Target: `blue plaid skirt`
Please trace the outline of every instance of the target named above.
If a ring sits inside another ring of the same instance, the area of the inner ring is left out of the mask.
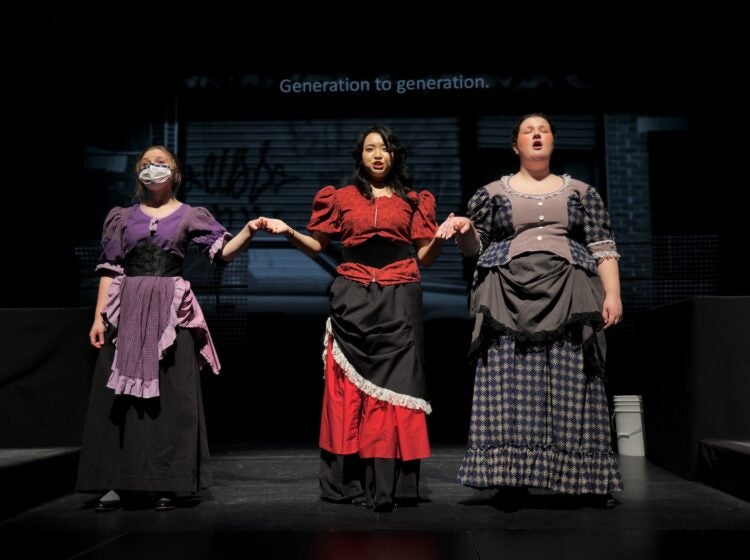
[[[465,485],[478,488],[513,486],[545,488],[561,493],[578,494],[586,493],[603,494],[623,489],[616,455],[612,451],[608,404],[604,378],[589,364],[591,352],[585,352],[584,331],[593,327],[585,321],[567,323],[562,330],[542,340],[523,340],[508,328],[491,336],[485,330],[478,353],[468,447],[459,471],[458,480]],[[570,297],[580,300],[576,292],[585,289],[586,282],[578,278]],[[496,325],[500,314],[488,309],[495,320],[484,323]]]

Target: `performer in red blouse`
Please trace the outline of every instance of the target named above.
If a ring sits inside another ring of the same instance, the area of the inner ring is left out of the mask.
[[[307,227],[311,235],[303,235],[279,219],[260,218],[261,227],[272,234],[284,234],[293,245],[312,257],[321,252],[335,236],[341,239],[344,259],[337,269],[339,275],[331,286],[331,307],[324,340],[325,386],[319,445],[322,450],[320,480],[322,499],[344,503],[363,503],[377,511],[392,511],[395,502],[417,503],[420,460],[430,456],[425,415],[431,412],[425,385],[421,290],[418,263],[427,267],[438,257],[446,235],[446,224],[436,225],[435,197],[428,191],[413,192],[411,174],[405,163],[406,152],[389,128],[377,124],[361,133],[353,154],[355,161],[354,184],[341,188],[326,186],[315,195],[312,215]],[[409,252],[414,245],[416,260]]]

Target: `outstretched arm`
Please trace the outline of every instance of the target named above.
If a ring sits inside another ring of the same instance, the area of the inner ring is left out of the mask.
[[[445,227],[446,240],[454,236],[460,251],[466,256],[476,256],[480,250],[480,236],[469,217],[455,216],[452,212],[441,227]]]
[[[417,260],[422,266],[429,267],[437,258],[440,254],[445,240],[449,239],[455,235],[461,228],[465,220],[470,226],[471,222],[467,218],[455,217],[452,212],[448,217],[438,228],[434,236],[431,240],[422,239],[415,242],[417,249]]]
[[[415,240],[416,252],[416,256],[418,261],[422,266],[427,267],[431,266],[440,254],[444,242],[444,238],[440,237],[440,228],[434,237],[430,240],[426,239],[421,239]]]
[[[260,217],[250,221],[231,239],[226,243],[222,249],[220,256],[224,261],[230,262],[246,248],[260,227]]]
[[[310,257],[315,257],[327,247],[331,240],[330,236],[321,232],[315,232],[311,235],[306,235],[291,227],[282,220],[278,219],[261,217],[262,223],[261,227],[265,231],[274,235],[284,235],[290,242],[294,246],[302,251]]]

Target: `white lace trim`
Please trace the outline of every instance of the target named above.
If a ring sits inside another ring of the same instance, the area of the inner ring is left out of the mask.
[[[613,259],[619,260],[621,256],[617,251],[598,251],[593,253],[592,254],[593,258],[598,260],[602,260],[610,258],[615,258]]]
[[[509,181],[512,176],[507,175],[500,178],[502,186],[505,191],[524,198],[538,200],[544,200],[558,195],[566,190],[570,186],[571,178],[568,174],[563,174],[559,176],[562,178],[563,182],[562,186],[555,190],[547,193],[537,194],[526,193],[518,191],[511,186]]]
[[[342,369],[349,380],[359,389],[368,395],[379,400],[398,406],[416,410],[421,410],[428,414],[432,412],[430,405],[426,400],[399,393],[377,386],[359,374],[354,367],[345,356],[338,345],[332,333],[331,321],[329,317],[326,323],[326,330],[324,340],[323,360],[325,364],[329,343],[329,339],[332,340],[332,356],[337,365]]]

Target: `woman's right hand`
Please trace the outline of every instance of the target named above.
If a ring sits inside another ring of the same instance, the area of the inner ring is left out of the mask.
[[[100,349],[103,345],[105,341],[105,336],[106,328],[103,319],[99,318],[95,320],[89,333],[90,342],[95,348]]]
[[[271,218],[267,218],[261,217],[260,220],[262,220],[262,227],[265,232],[272,234],[277,235],[281,234],[288,235],[292,233],[292,228],[286,224],[283,220]]]

